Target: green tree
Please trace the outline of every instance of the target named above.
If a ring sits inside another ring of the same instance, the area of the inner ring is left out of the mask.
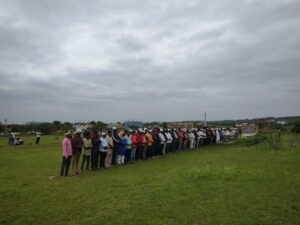
[[[42,123],[37,125],[37,130],[38,130],[44,134],[51,134],[53,131],[53,124],[51,123]]]
[[[56,120],[52,122],[53,128],[53,130],[58,131],[56,130],[61,130],[62,126],[61,122],[57,120]]]
[[[296,132],[294,133],[299,134],[300,132],[300,120],[299,120],[295,122],[292,128],[292,132]]]

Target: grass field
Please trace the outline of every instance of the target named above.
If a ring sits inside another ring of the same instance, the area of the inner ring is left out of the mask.
[[[32,224],[36,225],[49,224],[82,224],[86,225],[95,224],[130,224],[137,225],[146,224],[195,225],[212,224],[239,224],[252,225],[265,224],[300,225],[300,153],[299,140],[292,133],[284,136],[283,145],[280,151],[267,150],[262,146],[247,147],[239,144],[235,145],[220,145],[208,146],[202,149],[185,151],[126,166],[117,166],[110,169],[93,172],[86,172],[80,176],[60,178],[49,180],[49,176],[58,176],[61,159],[61,151],[60,147],[61,137],[43,136],[39,145],[25,145],[35,141],[33,137],[26,137],[24,146],[8,146],[6,139],[0,138],[0,224]]]

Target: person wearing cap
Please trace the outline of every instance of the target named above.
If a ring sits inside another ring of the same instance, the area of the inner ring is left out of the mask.
[[[73,153],[72,162],[72,169],[73,175],[77,175],[78,173],[79,162],[83,145],[83,141],[81,137],[81,129],[77,129],[72,139],[72,149]]]
[[[100,144],[100,150],[99,148],[100,154],[100,168],[105,168],[105,160],[107,155],[108,147],[108,143],[106,137],[106,133],[104,132],[101,133]]]
[[[91,153],[92,147],[92,142],[88,133],[86,132],[84,133],[83,144],[83,150],[81,166],[81,171],[83,171],[84,165],[86,161],[86,170],[89,170],[90,164]]]
[[[150,131],[147,131],[146,135],[147,147],[147,151],[146,149],[147,154],[146,157],[148,158],[154,156],[153,154],[152,156],[153,139],[152,134],[152,130],[148,130]]]
[[[131,160],[132,143],[131,138],[130,131],[129,131],[124,132],[126,133],[125,137],[126,139],[127,145],[126,143],[125,159],[125,163],[129,163]]]
[[[69,132],[65,134],[65,137],[62,143],[62,161],[61,165],[60,176],[64,176],[62,175],[68,176],[69,169],[71,161],[72,155],[72,140],[71,142],[72,134]]]
[[[106,157],[105,162],[105,167],[107,168],[111,167],[112,158],[114,146],[114,144],[112,136],[112,131],[110,131],[112,130],[108,131],[108,136],[107,134],[106,139],[108,144],[108,148]]]

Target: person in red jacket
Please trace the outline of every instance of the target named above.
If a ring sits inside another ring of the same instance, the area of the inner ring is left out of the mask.
[[[142,155],[144,147],[143,142],[143,137],[142,132],[143,132],[140,128],[138,131],[137,138],[136,136],[137,140],[137,149],[136,156],[136,160],[140,160],[142,159]]]

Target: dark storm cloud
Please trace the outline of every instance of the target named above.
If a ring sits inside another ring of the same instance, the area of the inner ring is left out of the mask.
[[[120,121],[127,119],[156,120],[203,120],[203,113],[207,110],[209,119],[224,119],[267,116],[299,115],[300,53],[300,33],[298,27],[300,26],[299,1],[259,0],[231,1],[139,1],[135,0],[123,1],[22,1],[9,0],[0,2],[0,120],[7,118],[11,121],[21,122],[28,121],[51,121],[55,119],[73,121],[87,121],[91,120]]]

